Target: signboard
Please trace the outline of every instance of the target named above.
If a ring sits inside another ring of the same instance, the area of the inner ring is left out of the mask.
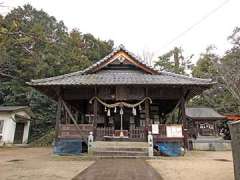
[[[166,126],[167,136],[168,137],[183,137],[182,130],[182,125],[168,125],[170,126]]]
[[[157,124],[152,124],[152,134],[159,134],[159,125]]]

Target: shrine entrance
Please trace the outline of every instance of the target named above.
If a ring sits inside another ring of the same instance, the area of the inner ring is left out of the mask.
[[[139,101],[127,101],[107,102],[97,97],[94,97],[90,99],[89,103],[94,105],[94,103],[98,105],[98,109],[103,109],[102,113],[97,115],[95,119],[97,124],[97,125],[94,126],[97,127],[97,131],[96,135],[100,134],[99,135],[109,139],[114,138],[132,138],[136,137],[140,139],[144,139],[145,137],[146,132],[144,132],[145,124],[146,123],[140,123],[140,113],[144,113],[145,115],[145,110],[141,107],[147,103],[152,103],[152,102],[151,98],[147,97],[146,97]],[[102,121],[104,122],[101,128],[98,124],[98,119],[103,119]],[[143,121],[145,122],[146,120],[144,117]],[[100,117],[105,117],[103,118],[98,118]]]
[[[182,125],[184,130],[184,141],[186,145],[188,136],[185,108],[186,101],[195,96],[200,94],[214,84],[211,80],[195,78],[157,70],[147,65],[136,56],[122,46],[120,46],[108,55],[87,68],[81,71],[44,79],[32,80],[28,84],[49,97],[57,101],[56,129],[55,140],[70,138],[87,139],[91,131],[96,141],[102,140],[106,137],[126,137],[130,140],[135,141],[146,141],[147,137],[148,131],[152,131],[152,125],[159,125],[158,131],[154,131],[154,139],[158,141],[166,141],[167,135],[165,126],[172,122]]]
[[[129,130],[130,126],[129,128],[130,125],[131,111],[129,108],[126,108],[122,111],[124,111],[124,114],[122,116],[122,129],[125,130]],[[121,130],[121,116],[118,112],[118,115],[117,113],[113,115],[114,117],[113,116],[114,122],[114,130]]]

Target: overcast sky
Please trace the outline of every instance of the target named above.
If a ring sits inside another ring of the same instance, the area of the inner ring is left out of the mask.
[[[124,44],[125,47],[139,55],[144,51],[154,53],[155,56],[159,56],[175,46],[181,46],[184,50],[186,55],[195,54],[195,61],[201,52],[204,52],[207,46],[213,44],[218,48],[217,53],[222,54],[230,45],[227,40],[228,37],[236,26],[240,26],[240,0],[149,0],[0,0],[1,2],[10,7],[0,8],[1,13],[6,14],[14,7],[29,3],[37,9],[42,9],[59,20],[63,20],[68,29],[77,28],[84,33],[90,33],[99,38],[105,40],[111,39],[115,41],[115,45]]]

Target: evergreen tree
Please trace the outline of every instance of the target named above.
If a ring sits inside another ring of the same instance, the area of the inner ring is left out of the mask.
[[[49,77],[77,71],[85,68],[97,60],[103,57],[112,51],[113,45],[113,41],[104,41],[97,39],[91,34],[83,34],[78,30],[75,29],[68,33],[67,29],[62,21],[57,21],[55,17],[49,15],[42,10],[37,10],[28,4],[21,7],[15,8],[4,17],[0,15],[0,101],[0,105],[29,105],[32,109],[35,115],[35,118],[32,124],[32,136],[40,135],[47,131],[54,125],[55,115],[55,102],[26,85],[26,82],[35,79]]]
[[[174,72],[172,73],[182,74],[186,74],[186,70],[191,68],[192,64],[191,65],[191,60],[192,56],[191,56],[188,58],[187,58],[183,56],[183,52],[182,48],[178,47],[174,47],[173,49],[159,57],[159,59],[155,64],[154,66],[157,68],[158,68],[163,71]]]

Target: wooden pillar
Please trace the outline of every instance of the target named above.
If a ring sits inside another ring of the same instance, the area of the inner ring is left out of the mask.
[[[93,110],[94,115],[93,124],[94,128],[96,128],[97,124],[97,119],[98,113],[97,115],[98,109],[98,103],[96,99],[94,99]]]
[[[147,127],[148,128],[150,124],[150,120],[149,107],[150,109],[149,104],[149,100],[146,100],[145,103],[145,127]]]
[[[181,112],[182,117],[181,120],[182,118],[182,123],[184,128],[186,128],[186,112],[185,105],[186,101],[185,103],[185,99],[183,96],[181,103],[181,110],[182,114]]]
[[[61,98],[59,95],[58,99],[57,108],[56,120],[55,127],[55,140],[57,140],[58,139],[59,131],[61,120],[61,107],[62,109],[61,104]]]
[[[97,126],[97,120],[98,116],[97,118],[98,114],[98,104],[97,99],[94,99],[93,106],[93,111],[94,115],[93,122],[93,127],[96,128]],[[97,87],[96,86],[94,90],[95,92],[94,91],[96,98],[98,93],[97,92]]]
[[[146,100],[145,103],[145,126],[147,129],[146,130],[148,131],[150,123],[150,112],[149,111],[150,109],[149,102],[150,104],[149,100]],[[145,96],[148,97],[148,88],[145,88]]]
[[[188,135],[187,126],[186,111],[185,107],[186,103],[186,98],[187,94],[186,92],[185,96],[182,97],[181,103],[180,107],[181,105],[181,116],[183,117],[181,117],[183,129],[184,143],[184,147],[188,149]]]

